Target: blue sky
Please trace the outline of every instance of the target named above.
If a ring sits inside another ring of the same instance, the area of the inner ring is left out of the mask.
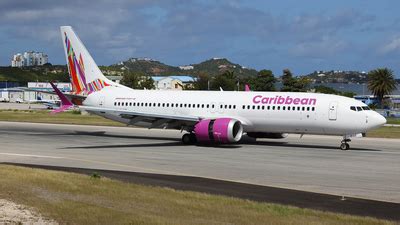
[[[150,57],[171,65],[184,65],[198,62],[214,57],[225,57],[236,63],[256,69],[271,69],[278,77],[284,68],[290,68],[296,75],[309,73],[315,70],[357,70],[366,71],[379,67],[389,67],[400,75],[400,16],[398,12],[400,1],[344,0],[328,1],[313,0],[247,1],[234,0],[230,1],[216,0],[212,1],[180,0],[123,0],[55,1],[51,0],[33,1],[23,0],[19,1],[3,0],[0,4],[0,65],[9,65],[13,54],[29,50],[48,52],[50,62],[54,64],[65,64],[63,49],[59,32],[59,25],[72,25],[99,65],[108,65],[133,57]]]

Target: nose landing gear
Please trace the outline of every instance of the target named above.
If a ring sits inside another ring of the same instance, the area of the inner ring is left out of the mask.
[[[343,150],[348,150],[350,149],[350,145],[346,142],[348,142],[352,141],[348,138],[344,137],[344,138],[341,142],[340,149]]]

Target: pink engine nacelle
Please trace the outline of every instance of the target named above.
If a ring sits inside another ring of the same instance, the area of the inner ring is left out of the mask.
[[[237,142],[241,139],[243,132],[243,128],[241,122],[237,120],[229,118],[220,118],[216,119],[208,119],[202,120],[195,125],[194,131],[196,138],[198,142],[209,143],[230,143]]]

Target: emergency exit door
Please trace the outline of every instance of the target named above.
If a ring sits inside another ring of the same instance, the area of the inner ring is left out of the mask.
[[[331,102],[329,106],[329,120],[336,120],[337,118],[337,111],[338,103],[336,102]]]

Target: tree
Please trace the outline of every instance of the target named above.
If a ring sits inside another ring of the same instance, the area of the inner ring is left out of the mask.
[[[200,72],[198,75],[196,80],[193,86],[193,89],[198,90],[208,90],[209,87],[210,77],[207,73],[204,72]]]
[[[286,91],[288,92],[293,91],[293,88],[295,81],[291,72],[289,69],[285,69],[284,68],[282,78],[281,76],[283,87],[282,86],[281,91]]]
[[[290,70],[289,69],[285,69],[284,71],[283,69],[283,74],[281,78],[282,80],[283,86],[281,89],[281,91],[292,92],[306,92],[311,82],[308,78],[304,77],[296,78],[294,78]]]
[[[332,94],[334,94],[338,95],[340,92],[330,87],[325,86],[321,85],[316,86],[314,88],[316,93]]]
[[[139,87],[138,85],[140,80],[140,76],[141,77],[145,75],[141,73],[135,73],[127,71],[125,71],[121,80],[121,84],[134,89],[138,89]]]
[[[151,76],[143,76],[141,80],[138,85],[139,87],[139,89],[153,89],[155,88],[154,81]]]
[[[275,89],[274,85],[276,81],[276,80],[271,70],[265,70],[265,69],[258,72],[257,77],[251,78],[250,78],[249,82],[251,90],[256,91],[274,91]]]
[[[141,72],[135,72],[125,71],[121,80],[121,84],[134,89],[153,89],[155,88],[154,84],[154,80],[149,76],[147,76],[143,73]]]
[[[368,73],[368,89],[378,98],[378,102],[382,108],[382,103],[384,95],[387,95],[391,93],[395,90],[396,90],[396,82],[393,73],[393,71],[387,68],[380,68],[373,70]]]
[[[218,90],[221,88],[224,90],[228,91],[232,91],[235,90],[236,84],[236,78],[233,72],[234,71],[225,71],[225,72],[216,76],[210,81],[210,85],[212,90]]]
[[[315,92],[320,93],[330,94],[341,95],[347,97],[353,98],[356,94],[357,93],[351,92],[341,92],[334,89],[333,88],[321,85],[314,87],[315,91]]]

